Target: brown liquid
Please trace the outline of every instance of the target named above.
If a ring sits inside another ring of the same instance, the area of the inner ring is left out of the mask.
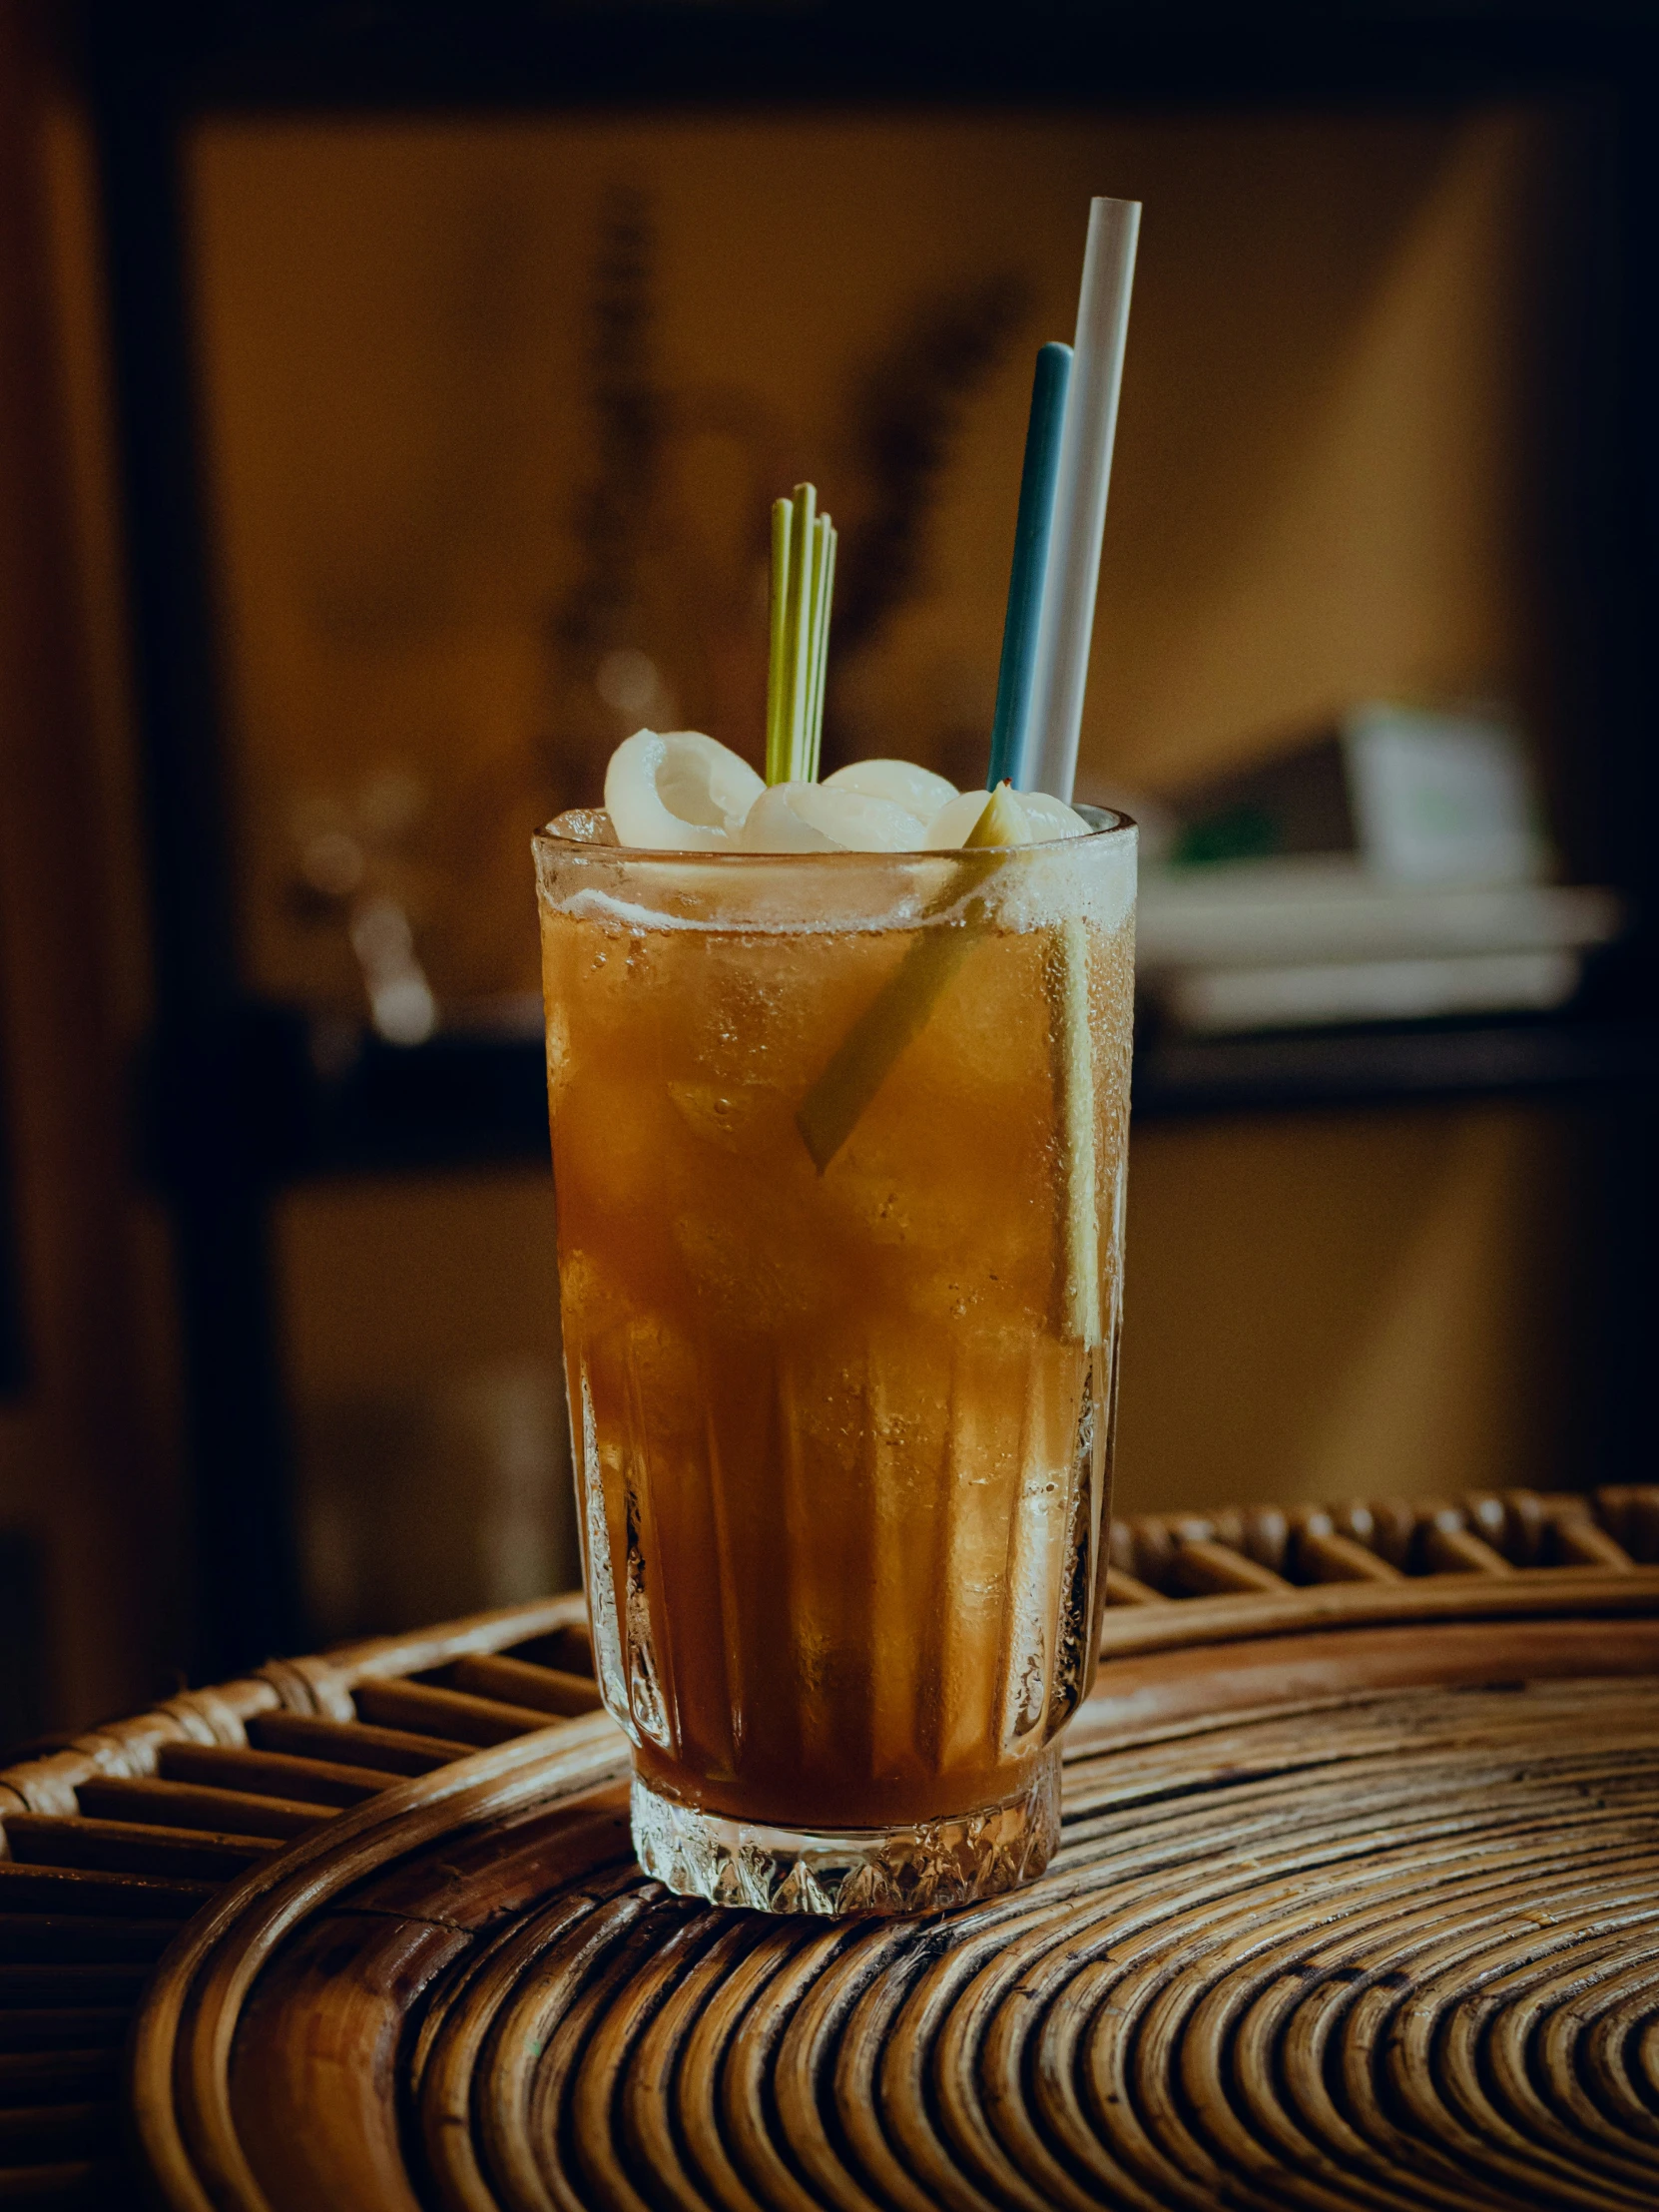
[[[967,1811],[1014,1795],[1091,1679],[1103,1580],[1095,1571],[1107,1510],[1131,987],[1131,929],[1079,933],[1086,948],[1101,1288],[1091,1343],[1067,1334],[1064,1052],[1059,932],[978,927],[972,946],[826,1173],[814,1167],[794,1117],[837,1044],[895,969],[912,937],[902,929],[779,936],[625,925],[543,908],[544,962],[563,1324],[593,1628],[607,1702],[633,1738],[641,1773],[667,1794],[727,1815],[791,1827],[864,1828]]]

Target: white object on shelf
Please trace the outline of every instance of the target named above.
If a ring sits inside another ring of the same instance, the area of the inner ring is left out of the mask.
[[[1530,882],[1432,883],[1383,878],[1352,855],[1305,855],[1196,868],[1151,870],[1142,879],[1137,930],[1140,986],[1168,1018],[1191,1032],[1205,1033],[1557,1008],[1576,991],[1584,951],[1615,939],[1623,924],[1623,904],[1609,889]]]
[[[1221,969],[1189,969],[1169,977],[1157,995],[1169,1014],[1188,1032],[1208,1034],[1509,1011],[1548,1011],[1567,1003],[1577,986],[1581,961],[1571,950],[1542,951]]]
[[[1352,856],[1309,855],[1187,869],[1143,871],[1137,928],[1139,965],[1146,978],[1177,967],[1274,965],[1586,948],[1613,940],[1622,925],[1622,903],[1609,889],[1530,883],[1405,883],[1379,877]]]
[[[1527,751],[1518,733],[1501,717],[1424,711],[1386,703],[1368,703],[1352,710],[1342,723],[1349,789],[1359,844],[1372,868],[1407,881],[1514,882],[1536,880],[1548,872],[1551,856],[1541,824]]]

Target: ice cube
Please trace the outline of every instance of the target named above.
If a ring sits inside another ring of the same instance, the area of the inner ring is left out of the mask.
[[[546,826],[548,833],[572,842],[616,847],[620,842],[609,815],[602,809],[577,808],[563,812]]]
[[[686,1188],[675,1211],[671,1230],[679,1258],[706,1322],[716,1328],[763,1336],[813,1315],[831,1312],[833,1284],[828,1260],[794,1222],[780,1214],[717,1212],[718,1192],[705,1184],[700,1201]]]

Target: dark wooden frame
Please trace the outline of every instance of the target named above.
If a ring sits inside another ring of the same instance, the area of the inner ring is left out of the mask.
[[[0,1109],[0,1401],[18,1395],[26,1388],[30,1376],[29,1349],[25,1322],[15,1167],[8,1114]]]
[[[1614,1477],[1642,1444],[1645,1400],[1637,1307],[1654,1221],[1643,1128],[1658,1064],[1649,988],[1655,884],[1651,771],[1639,735],[1652,693],[1646,632],[1654,599],[1656,313],[1650,273],[1659,262],[1659,8],[1588,0],[1250,9],[844,6],[565,7],[538,0],[388,0],[371,10],[331,0],[204,0],[196,7],[85,0],[70,35],[96,124],[101,168],[159,993],[150,1087],[153,1156],[173,1208],[183,1309],[195,1515],[197,1668],[221,1674],[301,1634],[270,1245],[271,1193],[293,1175],[538,1157],[544,1141],[539,1047],[529,1040],[365,1050],[341,1078],[318,1080],[299,1015],[250,998],[237,972],[234,826],[228,801],[213,567],[181,190],[181,140],[194,118],[221,111],[477,111],[843,104],[1370,107],[1562,93],[1596,98],[1608,116],[1607,236],[1599,242],[1597,401],[1561,505],[1580,553],[1567,618],[1583,668],[1599,866],[1634,898],[1641,929],[1577,1013],[1565,1021],[1422,1025],[1387,1032],[1149,1048],[1136,1065],[1140,1116],[1497,1094],[1606,1099],[1604,1434],[1592,1452],[1598,1474]]]

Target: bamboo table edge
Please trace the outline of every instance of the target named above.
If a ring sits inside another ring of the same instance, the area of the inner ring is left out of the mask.
[[[238,2005],[284,1933],[354,1885],[460,1821],[502,1816],[529,1802],[575,1793],[583,1783],[601,1780],[625,1754],[626,1739],[608,1715],[599,1713],[484,1748],[430,1774],[408,1778],[243,1876],[186,1926],[162,1959],[135,2022],[127,2077],[132,2128],[154,2179],[173,2192],[169,2203],[198,2212],[223,2212],[228,2203],[250,2212],[271,2212],[231,2126],[229,2066]],[[203,2130],[219,2178],[235,2193],[217,2198],[203,2191],[186,2144],[174,2092],[177,2087]],[[205,2020],[210,2031],[194,2033],[184,2080],[179,2079],[181,2029]],[[235,1933],[243,1944],[228,1961],[218,1958]]]
[[[598,1713],[474,1752],[430,1774],[409,1777],[250,1870],[188,1922],[160,1962],[135,2022],[128,2070],[129,2120],[148,2173],[173,2212],[274,2212],[237,2138],[230,2093],[232,2043],[242,2002],[285,1936],[356,1883],[392,1865],[451,1828],[570,1798],[616,1775],[625,1762],[626,1739],[608,1716]],[[1613,1571],[1561,1568],[1518,1570],[1507,1576],[1446,1575],[1394,1584],[1327,1584],[1278,1595],[1232,1594],[1109,1611],[1101,1649],[1102,1675],[1074,1725],[1077,1752],[1203,1731],[1204,1718],[1143,1730],[1088,1726],[1090,1707],[1110,1703],[1113,1662],[1151,1661],[1188,1650],[1215,1659],[1226,1646],[1314,1650],[1372,1632],[1457,1625],[1538,1625],[1542,1641],[1576,1621],[1659,1616],[1659,1567]],[[431,1637],[382,1638],[327,1655],[338,1679],[364,1680],[399,1671],[397,1655],[431,1649]],[[1308,1709],[1327,1700],[1280,1700],[1227,1711],[1227,1719]],[[1657,1645],[1633,1672],[1659,1674]],[[576,1616],[563,1600],[560,1621]]]
[[[1188,1598],[1168,1605],[1108,1607],[1099,1644],[1102,1661],[1208,1644],[1312,1633],[1326,1628],[1531,1617],[1543,1619],[1571,1613],[1640,1614],[1659,1606],[1659,1566],[1613,1570],[1553,1566],[1516,1569],[1505,1575],[1443,1574],[1388,1583],[1355,1582],[1295,1586],[1271,1595],[1252,1591]]]

